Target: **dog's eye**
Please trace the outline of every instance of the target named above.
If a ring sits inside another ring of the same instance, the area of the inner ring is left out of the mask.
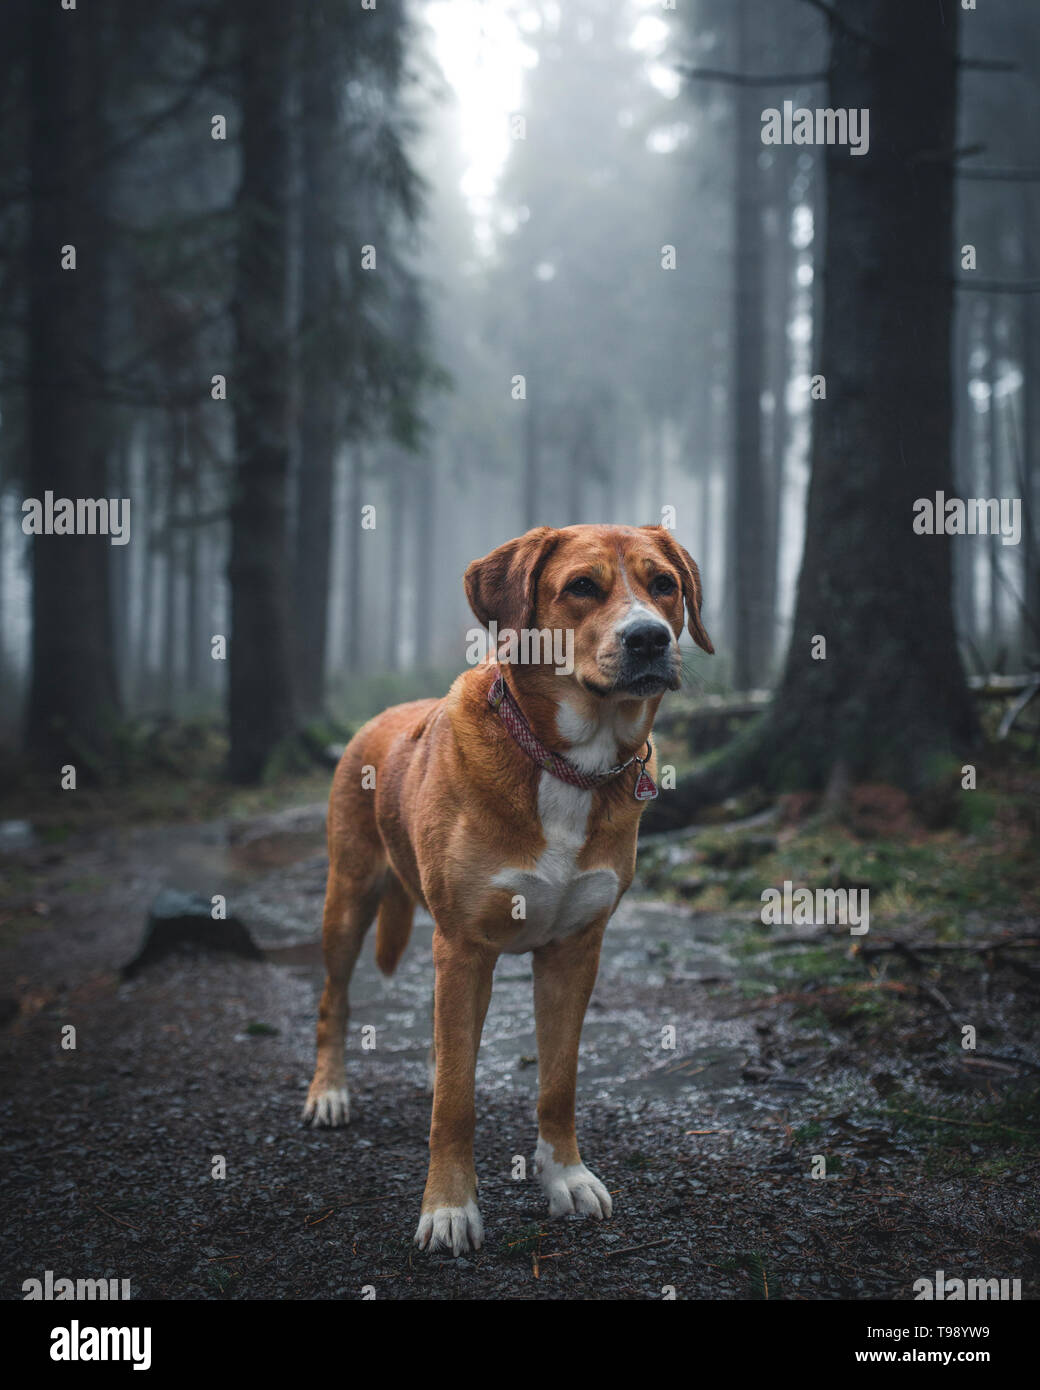
[[[667,575],[662,574],[657,576],[650,584],[650,593],[654,596],[663,596],[672,594],[677,590],[677,585],[674,579]]]
[[[565,588],[565,592],[580,597],[597,597],[600,592],[599,588],[593,580],[587,577],[579,577],[568,584]]]

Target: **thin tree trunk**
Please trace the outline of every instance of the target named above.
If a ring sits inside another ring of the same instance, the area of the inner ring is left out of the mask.
[[[1021,460],[1023,503],[1025,511],[1024,591],[1026,611],[1032,623],[1026,628],[1026,643],[1034,661],[1040,661],[1040,488],[1040,461],[1037,456],[1040,437],[1040,383],[1036,380],[1040,371],[1040,308],[1035,295],[1022,296],[1022,346],[1023,395]],[[1040,259],[1037,254],[1035,240],[1034,185],[1023,184],[1023,209],[1024,273],[1026,279],[1035,279]]]
[[[180,646],[178,588],[180,537],[180,474],[182,443],[181,411],[173,409],[166,418],[167,454],[167,485],[164,520],[163,621],[163,641],[161,655],[162,684],[161,689],[164,708],[169,712],[175,708],[179,679],[179,662]]]
[[[415,533],[415,596],[414,660],[417,671],[429,670],[433,663],[433,622],[438,610],[436,591],[435,537],[437,533],[436,510],[436,453],[432,451],[419,461],[414,519]]]
[[[394,671],[400,669],[400,641],[403,605],[404,575],[404,539],[406,531],[406,514],[403,461],[395,450],[389,458],[389,476],[387,480],[389,499],[389,541],[387,547],[387,562],[386,591],[388,598],[386,629],[385,665],[387,670]]]
[[[348,495],[346,535],[347,548],[346,563],[346,668],[348,676],[356,675],[360,671],[362,663],[362,637],[361,624],[362,602],[362,560],[361,548],[363,537],[361,527],[362,515],[363,458],[361,445],[355,445],[348,453]]]
[[[198,447],[189,446],[186,462],[189,470],[187,492],[189,500],[189,523],[186,540],[185,667],[185,687],[190,698],[197,699],[201,694],[201,678],[203,654],[203,639],[200,607],[202,587],[201,573],[203,540],[199,530],[198,519],[203,509],[200,494],[201,476]]]
[[[523,489],[522,510],[525,530],[529,530],[544,520],[544,508],[540,491],[540,446],[536,405],[531,392],[531,385],[528,379],[528,394],[524,403],[523,440]]]
[[[309,0],[301,19],[303,34],[300,91],[301,190],[300,367],[297,384],[300,422],[297,520],[294,575],[297,695],[301,712],[307,717],[321,716],[325,701],[329,607],[333,474],[337,429],[337,357],[331,325],[337,296],[335,200],[340,188],[336,141],[338,114],[335,50],[328,29],[328,5]]]
[[[953,377],[956,403],[953,436],[955,484],[959,497],[973,496],[973,481],[975,409],[969,392],[975,315],[977,303],[972,297],[955,304]],[[968,546],[955,551],[953,559],[953,573],[957,629],[962,640],[971,652],[977,649],[977,619],[975,597],[974,570],[975,554]]]
[[[993,302],[990,307],[988,331],[988,372],[989,396],[986,426],[987,443],[986,447],[988,486],[983,495],[994,498],[1001,497],[999,446],[999,413],[997,397],[998,354],[998,306]],[[1000,592],[1001,582],[999,573],[1001,540],[997,533],[989,537],[987,546],[989,578],[988,648],[991,664],[1000,659],[1003,645],[1000,618]]]
[[[729,497],[728,548],[728,590],[732,607],[730,638],[735,688],[750,689],[762,676],[766,644],[764,614],[767,588],[774,592],[767,573],[766,544],[767,520],[761,422],[761,399],[763,378],[764,304],[762,194],[758,157],[761,152],[760,94],[754,89],[738,88],[734,97],[736,116],[736,182],[733,355],[730,382],[731,399],[735,413],[733,467]],[[736,70],[749,71],[751,21],[749,0],[738,0]]]

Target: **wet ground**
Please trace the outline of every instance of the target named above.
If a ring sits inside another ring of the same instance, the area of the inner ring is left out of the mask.
[[[487,1244],[477,1256],[459,1260],[416,1253],[411,1244],[425,1175],[432,924],[420,914],[409,951],[392,981],[377,972],[369,944],[354,978],[348,1057],[354,1116],[347,1130],[309,1131],[298,1121],[313,1063],[313,1032],[322,974],[318,936],[325,872],[321,806],[244,823],[113,830],[76,836],[60,846],[14,844],[2,862],[9,907],[0,921],[3,1171],[0,1291],[16,1299],[26,1278],[129,1277],[135,1296],[149,1298],[357,1298],[369,1286],[382,1298],[658,1298],[671,1286],[679,1298],[911,1298],[913,1281],[941,1269],[967,1277],[1021,1277],[1026,1299],[1040,1287],[1040,1157],[1031,1146],[1038,1120],[1000,1114],[948,1121],[963,1147],[937,1161],[929,1113],[951,1089],[981,1103],[1002,1104],[1038,1071],[1020,1047],[1010,1062],[957,1057],[944,1045],[951,1023],[940,1011],[895,1019],[888,1045],[822,1007],[806,1027],[782,982],[762,989],[763,959],[749,978],[747,914],[702,912],[634,892],[612,921],[583,1037],[578,1124],[583,1156],[615,1195],[612,1221],[548,1220],[537,1182],[515,1177],[517,1157],[532,1161],[537,1073],[528,959],[502,958],[477,1072],[477,1160]],[[225,896],[267,954],[263,963],[216,955],[167,959],[125,982],[117,969],[135,954],[149,905],[163,886]],[[898,1005],[917,988],[891,978]],[[374,1027],[374,1048],[361,1048],[365,1026]],[[75,1049],[61,1045],[68,1024],[75,1028]],[[988,994],[1000,1015],[999,981]]]

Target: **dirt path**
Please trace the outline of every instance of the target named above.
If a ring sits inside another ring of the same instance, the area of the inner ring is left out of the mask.
[[[411,1245],[424,1178],[431,923],[421,920],[397,977],[384,982],[367,951],[356,977],[348,1054],[355,1114],[348,1130],[312,1133],[298,1119],[312,1064],[312,1035],[322,975],[317,938],[324,879],[320,809],[263,822],[109,832],[8,854],[4,875],[14,903],[0,945],[1,988],[13,1018],[0,1037],[3,1071],[2,1296],[17,1299],[27,1277],[129,1277],[135,1296],[169,1298],[355,1298],[372,1285],[380,1298],[658,1298],[671,1285],[679,1298],[911,1298],[913,1281],[942,1269],[969,1277],[1021,1277],[1024,1297],[1036,1296],[1039,1246],[1038,1163],[990,1164],[984,1176],[933,1163],[930,1146],[878,1115],[879,1093],[915,1063],[902,1037],[889,1057],[867,1052],[839,1030],[794,1028],[782,1005],[744,989],[739,941],[747,922],[632,897],[613,920],[584,1036],[579,1094],[582,1154],[616,1196],[612,1222],[548,1221],[536,1182],[513,1180],[514,1158],[533,1154],[536,1067],[528,960],[505,957],[498,973],[478,1070],[477,1160],[488,1245],[475,1259],[420,1256]],[[167,960],[124,983],[116,969],[134,954],[149,904],[162,886],[226,895],[268,953],[262,964],[216,956]],[[62,1026],[76,1027],[76,1050],[62,1050]],[[375,1026],[375,1050],[360,1048],[363,1026]],[[827,1159],[827,1177],[812,1178],[813,1155]]]

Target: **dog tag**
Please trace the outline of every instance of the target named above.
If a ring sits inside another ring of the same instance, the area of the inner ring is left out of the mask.
[[[637,800],[644,801],[658,798],[658,789],[654,781],[644,769],[640,773],[635,785],[634,795]]]

